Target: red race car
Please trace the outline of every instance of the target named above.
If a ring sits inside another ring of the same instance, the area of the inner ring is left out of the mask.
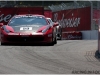
[[[56,30],[56,26],[59,24],[57,23],[52,24],[54,25],[50,25],[50,24],[47,20],[45,16],[41,15],[25,14],[27,15],[16,15],[12,17],[9,21],[7,25],[2,25],[4,24],[0,23],[1,28],[0,26],[0,33],[1,45],[16,43],[50,43],[48,44],[53,45],[57,43]]]

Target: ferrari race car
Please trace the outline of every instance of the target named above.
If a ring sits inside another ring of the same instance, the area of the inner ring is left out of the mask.
[[[57,39],[60,40],[62,39],[62,29],[60,24],[59,23],[58,26],[56,26],[57,35],[56,33],[57,36]],[[51,18],[47,18],[47,19],[50,23],[52,26],[54,22],[53,22]]]
[[[27,14],[25,15],[16,15],[12,17],[9,21],[7,25],[3,25],[1,22],[0,27],[1,25],[0,30],[0,35],[1,35],[0,37],[1,41],[1,45],[3,45],[13,43],[47,43],[53,45],[57,43],[56,30],[56,25],[57,27],[58,23],[53,23],[51,26],[50,24],[45,17],[46,16],[40,15]]]

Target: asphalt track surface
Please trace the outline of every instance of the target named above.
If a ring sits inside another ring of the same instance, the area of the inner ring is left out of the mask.
[[[62,40],[57,42],[59,43],[53,46],[33,45],[34,46],[28,45],[23,46],[17,45],[4,46],[0,46],[0,74],[72,74],[73,71],[99,71],[100,74],[100,63],[98,59],[96,58],[95,57],[95,53],[97,49],[98,43],[97,45],[97,40]]]

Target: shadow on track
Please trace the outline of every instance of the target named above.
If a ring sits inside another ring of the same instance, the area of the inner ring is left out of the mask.
[[[22,44],[18,43],[19,44],[13,43],[15,44],[5,44],[0,46],[55,46],[51,44],[45,44],[41,43],[43,44],[39,43],[31,43],[33,44],[25,43]]]

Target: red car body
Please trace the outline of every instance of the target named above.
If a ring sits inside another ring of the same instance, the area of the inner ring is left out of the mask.
[[[46,20],[45,16],[41,15],[25,14],[27,15],[16,15],[12,17],[9,21],[7,25],[2,25],[2,22],[0,25],[1,26],[0,29],[0,33],[1,45],[12,43],[49,43],[53,45],[57,43],[56,36],[56,26],[59,24],[55,23],[53,24],[55,25],[51,25],[53,26],[49,25],[50,23]],[[35,24],[32,24],[33,23]]]

